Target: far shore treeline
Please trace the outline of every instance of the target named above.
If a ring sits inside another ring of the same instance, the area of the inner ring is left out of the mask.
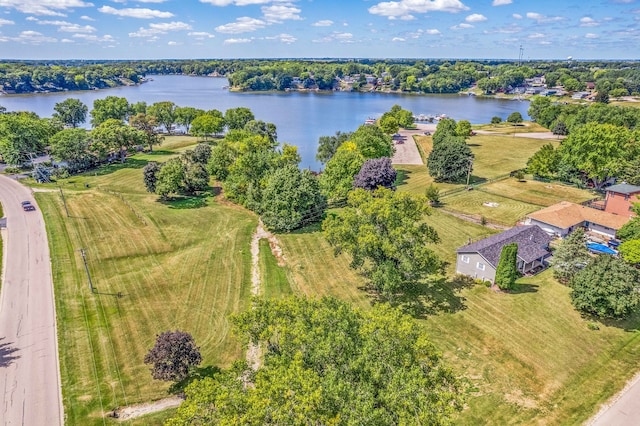
[[[369,92],[450,93],[476,89],[485,94],[506,93],[533,77],[543,77],[547,87],[561,86],[571,93],[593,87],[598,92],[606,92],[615,97],[640,94],[640,62],[626,61],[528,61],[524,63],[502,60],[389,59],[251,59],[161,60],[105,61],[76,60],[0,61],[0,93],[15,94],[98,89],[143,83],[149,76],[170,74],[227,77],[232,90],[249,91],[322,90],[320,91],[343,90]]]

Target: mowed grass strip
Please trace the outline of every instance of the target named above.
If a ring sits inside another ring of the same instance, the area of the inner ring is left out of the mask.
[[[445,197],[441,200],[444,209],[475,216],[477,218],[485,217],[488,221],[508,226],[515,225],[518,220],[523,219],[525,215],[540,209],[542,206],[528,203],[500,196],[492,193],[488,193],[481,190],[474,190],[472,191],[463,191]]]
[[[67,424],[102,424],[102,412],[117,407],[166,397],[168,385],[151,379],[149,367],[143,364],[144,356],[154,343],[156,335],[164,331],[179,329],[192,333],[203,354],[203,365],[225,366],[242,356],[241,346],[229,333],[228,316],[249,307],[251,262],[249,242],[258,221],[254,215],[236,206],[224,204],[217,198],[207,197],[198,209],[171,208],[181,203],[160,203],[156,196],[143,192],[141,171],[134,161],[132,169],[123,167],[111,173],[75,178],[90,182],[90,189],[64,191],[71,217],[66,218],[59,193],[37,193],[45,216],[51,245],[59,329],[64,402]],[[86,248],[89,269],[97,292],[91,295],[78,249]],[[122,194],[127,204],[117,195],[98,190],[94,186],[107,187]],[[145,218],[143,225],[135,213]]]
[[[260,294],[269,299],[278,299],[286,297],[293,294],[287,275],[287,270],[285,265],[279,265],[278,261],[272,252],[269,241],[262,238],[259,242],[259,259],[261,282],[261,289]]]
[[[543,206],[549,206],[557,203],[561,201],[567,201],[576,203],[580,203],[597,197],[596,193],[590,191],[559,183],[547,183],[533,180],[519,181],[514,178],[509,178],[490,183],[476,188],[477,190],[532,204]]]

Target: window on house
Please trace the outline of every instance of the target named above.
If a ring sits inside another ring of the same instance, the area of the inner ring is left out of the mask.
[[[485,269],[485,264],[480,262],[478,262],[477,265],[477,269],[482,270],[484,271]]]
[[[468,264],[470,260],[469,256],[465,255],[462,255],[461,257],[461,261]]]

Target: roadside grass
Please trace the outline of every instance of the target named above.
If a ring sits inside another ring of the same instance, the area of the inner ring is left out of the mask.
[[[59,193],[37,193],[38,202],[45,216],[51,249],[58,321],[62,383],[66,420],[69,425],[104,424],[103,413],[116,407],[155,400],[167,396],[168,384],[153,380],[143,359],[161,331],[180,329],[192,333],[203,354],[203,366],[212,365],[223,367],[242,356],[241,344],[229,333],[228,315],[247,309],[249,304],[251,259],[249,243],[257,222],[255,215],[213,196],[203,197],[204,205],[197,208],[173,209],[170,203],[159,203],[154,196],[143,191],[141,169],[121,167],[109,174],[74,177],[62,183],[71,218],[66,218]],[[96,292],[90,293],[82,261],[78,251],[81,247],[86,249],[88,265]],[[97,187],[117,192],[123,197],[101,190]]]
[[[162,411],[151,414],[145,415],[134,419],[122,421],[117,422],[124,426],[161,426],[165,424],[165,422],[178,413],[176,408],[171,408]]]
[[[259,242],[259,260],[261,280],[261,285],[260,294],[268,299],[277,299],[284,298],[293,294],[287,275],[287,271],[284,265],[279,265],[277,260],[271,250],[269,241],[262,238]]]

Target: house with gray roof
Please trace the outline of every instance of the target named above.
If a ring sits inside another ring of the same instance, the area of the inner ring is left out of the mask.
[[[494,282],[497,268],[502,249],[506,244],[517,243],[518,247],[517,260],[517,266],[519,271],[524,274],[540,270],[546,267],[545,259],[550,256],[549,245],[553,238],[551,237],[537,225],[524,225],[515,227],[503,232],[475,242],[468,244],[457,249],[456,272],[462,274],[487,281]]]

